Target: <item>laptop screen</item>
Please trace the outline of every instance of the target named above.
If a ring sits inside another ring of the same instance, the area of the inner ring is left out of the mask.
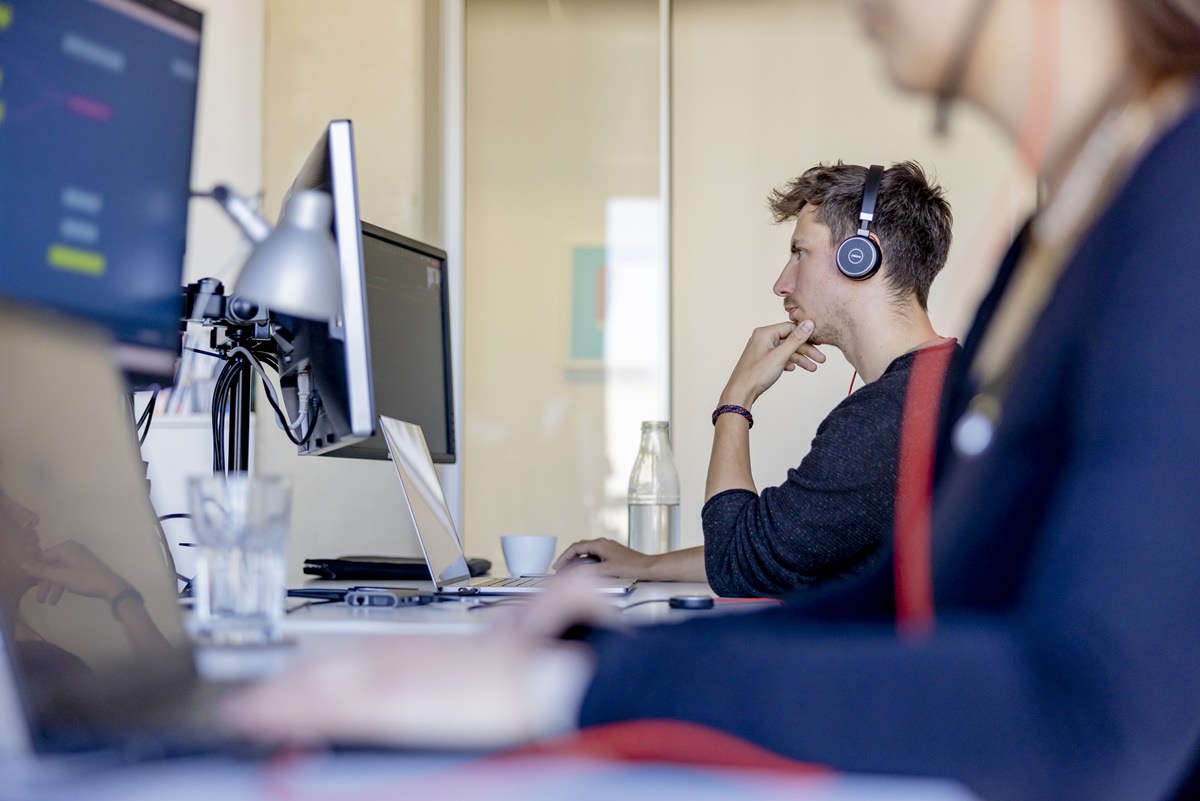
[[[119,716],[130,698],[146,702],[160,689],[194,677],[194,662],[178,606],[176,582],[159,539],[130,410],[105,337],[92,330],[75,329],[58,320],[40,319],[0,302],[0,537],[0,632],[35,741],[50,747],[70,747],[70,730],[93,730]]]
[[[422,430],[418,425],[386,417],[380,417],[381,425],[407,501],[415,529],[435,584],[439,587],[469,579],[469,569],[432,460]]]

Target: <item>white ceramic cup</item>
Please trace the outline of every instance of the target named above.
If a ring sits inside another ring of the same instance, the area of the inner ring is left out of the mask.
[[[501,539],[502,548],[510,576],[516,577],[545,574],[548,570],[556,551],[557,537],[549,535],[503,535]]]

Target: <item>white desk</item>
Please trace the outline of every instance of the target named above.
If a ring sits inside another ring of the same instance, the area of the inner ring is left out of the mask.
[[[510,607],[532,600],[535,596],[497,596],[453,598],[424,605],[412,605],[393,608],[355,608],[342,603],[317,603],[305,605],[304,599],[290,598],[289,603],[293,610],[285,618],[282,628],[284,637],[303,639],[308,636],[330,634],[435,633],[458,634],[477,632],[486,629],[490,621]],[[718,600],[712,610],[686,610],[669,608],[668,599],[675,595],[715,595],[705,583],[639,582],[628,595],[609,598],[616,607],[631,607],[622,616],[634,623],[660,623],[682,620],[690,617],[761,608],[771,603],[726,602]],[[433,586],[427,582],[402,581],[350,582],[315,581],[305,585],[317,588],[343,588],[357,585],[430,590]]]
[[[256,679],[280,671],[302,654],[351,645],[355,638],[407,634],[461,636],[485,631],[502,616],[519,612],[515,607],[537,598],[537,594],[518,596],[450,596],[429,604],[379,608],[352,607],[342,602],[311,602],[302,598],[288,598],[290,610],[281,625],[282,644],[271,648],[198,648],[197,655],[199,671],[208,678],[222,680]],[[706,583],[660,582],[639,582],[627,596],[600,596],[622,611],[621,618],[634,625],[678,622],[689,618],[750,611],[774,605],[772,601],[754,602],[717,600],[711,610],[671,609],[667,600],[674,595],[702,595],[716,597]],[[304,586],[312,588],[344,588],[354,586],[370,586],[432,590],[432,583],[415,581],[336,581],[312,580]]]
[[[934,780],[885,778],[856,775],[807,776],[767,771],[736,770],[669,764],[600,761],[573,757],[527,757],[502,760],[394,754],[303,755],[261,763],[214,758],[154,763],[95,773],[79,779],[23,788],[0,786],[0,799],[7,801],[219,801],[314,801],[468,798],[495,801],[731,801],[979,801],[956,783]]]
[[[259,679],[282,671],[295,659],[330,648],[354,646],[353,640],[383,635],[469,635],[485,631],[502,616],[519,612],[515,607],[537,598],[536,594],[520,596],[449,596],[429,604],[379,608],[352,607],[342,602],[311,602],[302,598],[288,598],[289,611],[281,627],[281,644],[267,648],[252,647],[242,648],[198,647],[196,653],[200,674],[212,680],[239,681]],[[677,622],[696,616],[707,616],[766,608],[775,602],[716,601],[712,610],[671,609],[667,601],[672,595],[715,595],[705,583],[639,582],[627,596],[600,596],[617,608],[630,607],[620,617],[633,625]],[[314,588],[344,588],[354,586],[370,586],[432,590],[432,583],[412,581],[334,581],[312,580],[304,586]]]
[[[215,757],[140,764],[40,782],[0,782],[0,801],[158,801],[165,798],[174,801],[226,801],[424,798],[485,794],[489,801],[609,801],[613,799],[675,801],[979,801],[956,782],[724,768],[680,764],[596,759],[577,755],[476,757],[395,752],[296,755],[259,762]],[[354,608],[343,603],[313,605],[289,614],[283,631],[292,643],[277,649],[264,649],[278,667],[307,650],[350,645],[367,637],[413,633],[458,635],[481,631],[503,607],[481,607],[479,600],[459,601],[378,610]],[[631,622],[657,623],[766,607],[743,602],[718,603],[713,610],[672,610],[665,601],[673,595],[712,594],[705,584],[643,583],[628,596],[612,600],[621,607],[652,600],[625,612]],[[390,586],[419,587],[414,582],[392,582]],[[337,586],[327,581],[312,586]]]

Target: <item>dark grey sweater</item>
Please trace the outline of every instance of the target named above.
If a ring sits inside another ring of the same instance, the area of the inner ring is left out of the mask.
[[[702,508],[707,578],[714,591],[725,596],[774,596],[860,570],[892,535],[900,432],[906,389],[915,354],[909,353],[896,358],[877,381],[867,384],[844,399],[821,423],[808,453],[780,486],[765,489],[759,494],[738,488],[714,495]]]

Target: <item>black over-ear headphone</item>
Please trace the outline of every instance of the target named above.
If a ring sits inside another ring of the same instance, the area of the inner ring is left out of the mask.
[[[838,247],[836,254],[836,261],[840,272],[851,279],[858,280],[869,278],[879,269],[882,261],[882,253],[877,243],[868,236],[870,224],[873,220],[877,196],[884,169],[881,165],[871,165],[867,173],[859,216],[859,228],[856,234],[844,240]]]

